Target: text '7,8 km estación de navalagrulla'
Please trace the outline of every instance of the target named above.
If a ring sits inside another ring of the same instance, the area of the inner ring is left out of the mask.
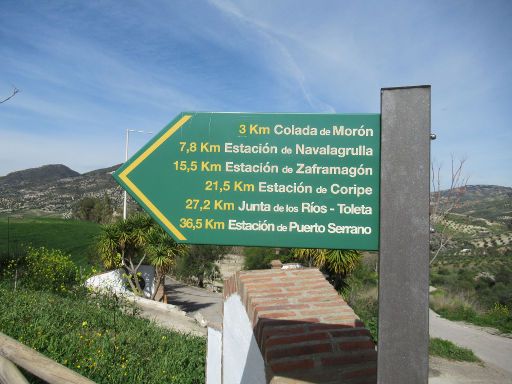
[[[193,112],[181,114],[167,126],[116,172],[114,177],[177,241],[187,243],[230,245],[358,249],[377,250],[379,240],[380,114],[293,114],[197,113]]]

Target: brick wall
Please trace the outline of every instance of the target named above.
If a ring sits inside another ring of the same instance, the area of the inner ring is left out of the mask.
[[[360,384],[376,382],[376,353],[375,346],[368,331],[349,306],[325,279],[318,269],[298,269],[292,270],[273,269],[256,271],[241,271],[224,282],[224,299],[234,294],[240,296],[252,326],[254,335],[264,359],[267,381],[274,384],[283,383],[341,383]]]

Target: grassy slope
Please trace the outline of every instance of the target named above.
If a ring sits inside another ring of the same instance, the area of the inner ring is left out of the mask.
[[[95,242],[94,238],[100,232],[100,226],[94,223],[74,220],[68,220],[52,218],[15,218],[11,217],[9,220],[9,246],[11,255],[16,255],[16,253],[21,251],[22,247],[30,245],[37,247],[43,246],[49,248],[61,249],[66,253],[71,255],[71,257],[76,264],[83,267],[87,266],[88,256],[94,252],[93,247]],[[7,254],[8,246],[7,240],[8,236],[7,217],[0,217],[0,253]]]
[[[0,284],[0,331],[98,383],[158,383],[195,384],[204,383],[205,355],[205,339],[186,335],[160,328],[146,320],[124,314],[117,300],[111,299],[88,297],[82,294],[66,297],[50,293],[21,290],[15,292]]]

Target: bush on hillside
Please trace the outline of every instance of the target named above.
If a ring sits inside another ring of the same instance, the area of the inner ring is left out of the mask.
[[[358,265],[351,275],[346,278],[344,284],[342,291],[342,295],[347,302],[364,323],[367,328],[370,332],[374,341],[378,342],[378,277],[373,267],[375,260],[367,260]]]
[[[275,250],[274,248],[254,247],[246,247],[244,250],[245,259],[244,260],[244,270],[250,270],[265,269],[270,268],[270,262],[276,258]]]
[[[85,197],[76,203],[73,207],[72,212],[72,216],[77,219],[103,224],[108,223],[112,220],[113,214],[113,210],[112,203],[109,197],[105,194],[102,199],[91,197]]]
[[[220,277],[220,271],[218,267],[215,263],[220,260],[229,252],[230,248],[228,247],[212,245],[192,245],[186,252],[177,258],[176,265],[174,269],[174,273],[179,279],[198,286],[204,289],[206,282],[213,282]]]
[[[287,263],[296,262],[297,260],[290,254],[290,250],[287,248],[280,248],[258,247],[246,247],[244,250],[245,259],[244,257],[244,269],[247,270],[268,269],[272,260],[279,259],[283,264]]]
[[[32,289],[62,293],[70,290],[80,282],[80,274],[78,268],[71,259],[69,255],[64,254],[61,250],[49,249],[44,247],[36,248],[29,247],[25,255],[17,260],[11,260],[7,267],[6,274],[8,278],[16,278],[19,285]]]

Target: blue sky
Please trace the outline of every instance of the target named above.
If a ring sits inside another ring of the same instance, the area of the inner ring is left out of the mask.
[[[22,91],[0,107],[0,176],[16,170],[52,163],[63,163],[81,173],[124,161],[124,130],[128,128],[158,131],[181,111],[328,112],[346,113],[379,112],[381,87],[432,84],[432,129],[439,137],[432,145],[432,157],[448,174],[451,155],[466,159],[465,172],[471,184],[494,184],[512,186],[512,129],[509,116],[512,98],[512,1],[280,1],[67,1],[46,1],[2,0],[0,11],[0,99],[9,95],[14,85]],[[144,134],[132,134],[130,149],[131,154],[149,138]]]

